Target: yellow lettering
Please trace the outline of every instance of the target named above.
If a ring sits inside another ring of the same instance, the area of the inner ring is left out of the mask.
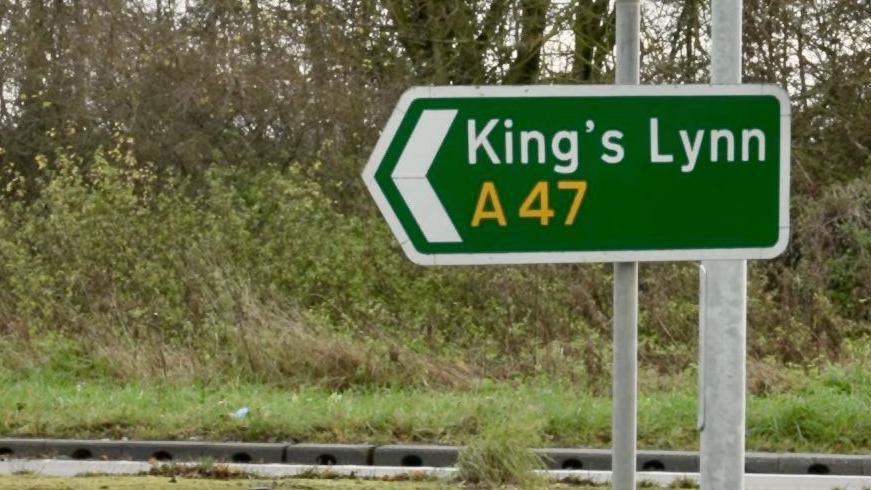
[[[485,181],[482,186],[472,220],[471,227],[478,227],[481,221],[487,219],[495,219],[500,226],[506,226],[507,222],[493,181]],[[491,208],[488,211],[488,202]]]
[[[520,218],[535,218],[539,219],[541,225],[548,225],[550,219],[555,215],[555,211],[549,207],[549,200],[548,185],[546,181],[540,181],[535,185],[530,193],[524,201],[520,209],[519,214]],[[538,200],[539,204],[538,208],[532,208],[533,203]]]
[[[575,190],[575,195],[565,221],[565,225],[572,225],[574,222],[587,189],[587,181],[558,181],[558,189],[563,190]]]

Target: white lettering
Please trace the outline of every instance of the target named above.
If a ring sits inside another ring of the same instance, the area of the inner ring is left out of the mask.
[[[745,130],[742,130],[742,161],[749,161],[750,147],[750,139],[755,137],[757,144],[757,152],[758,156],[757,160],[762,163],[765,159],[765,136],[764,132],[758,129]]]
[[[544,164],[546,156],[545,139],[544,135],[538,131],[520,131],[520,141],[521,163],[526,165],[529,161],[529,144],[533,139],[537,144],[537,160],[539,164]]]
[[[505,164],[512,164],[514,160],[513,143],[513,133],[510,131],[506,131],[504,136],[505,144]],[[513,121],[510,119],[504,120],[504,125],[506,129],[510,129],[513,125]]]
[[[553,155],[564,163],[568,163],[568,165],[555,165],[555,171],[559,173],[566,174],[571,173],[577,170],[579,163],[578,140],[578,135],[577,131],[568,131],[564,130],[556,133],[553,137],[551,144],[551,148]],[[562,151],[561,144],[562,141],[569,141],[569,151]]]
[[[498,122],[498,119],[491,119],[485,126],[480,134],[476,135],[476,121],[470,119],[467,124],[468,132],[468,156],[469,164],[477,164],[477,150],[482,147],[493,164],[500,164],[499,158],[487,138]]]
[[[687,156],[687,163],[681,167],[681,171],[685,173],[693,171],[698,159],[704,137],[704,130],[697,130],[694,138],[692,142],[690,142],[688,132],[684,130],[680,130],[679,132],[685,153]]]
[[[623,132],[616,130],[609,130],[602,134],[601,142],[604,148],[609,151],[613,152],[613,154],[602,153],[601,157],[602,161],[611,164],[616,164],[622,161],[625,153],[622,145],[615,140],[623,139]]]
[[[670,154],[659,154],[658,129],[658,118],[650,118],[650,147],[651,161],[654,163],[670,163],[674,161],[674,157]]]
[[[732,131],[723,129],[725,130],[711,130],[710,134],[711,136],[711,161],[715,162],[719,161],[719,140],[724,139],[726,140],[726,151],[727,155],[726,160],[730,162],[734,161],[735,148],[734,141],[734,136]]]

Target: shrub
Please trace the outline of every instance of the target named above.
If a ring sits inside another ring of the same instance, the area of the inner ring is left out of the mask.
[[[569,379],[605,393],[610,384],[611,266],[607,264],[500,267],[422,268],[407,262],[379,216],[344,214],[310,175],[319,169],[298,165],[287,169],[214,166],[198,179],[158,178],[150,166],[134,160],[123,137],[113,148],[99,150],[87,158],[61,150],[38,158],[40,192],[27,201],[13,184],[0,194],[0,331],[10,360],[5,368],[22,372],[53,364],[61,372],[105,376],[209,381],[235,378],[282,383],[324,383],[337,388],[354,384],[465,384],[483,374],[498,377],[541,375]],[[753,264],[750,270],[750,353],[757,359],[813,365],[819,357],[840,357],[845,342],[869,338],[871,176],[833,187],[818,201],[798,206],[793,242],[783,259]],[[691,369],[696,360],[697,270],[693,264],[643,264],[640,279],[640,353],[642,366],[667,377]],[[60,357],[48,351],[63,344]]]

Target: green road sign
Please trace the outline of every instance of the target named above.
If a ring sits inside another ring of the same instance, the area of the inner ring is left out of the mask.
[[[424,265],[459,264],[582,262],[772,258],[784,250],[789,236],[789,100],[783,89],[770,85],[698,86],[525,86],[503,87],[417,87],[403,94],[362,173],[365,183],[410,260]]]

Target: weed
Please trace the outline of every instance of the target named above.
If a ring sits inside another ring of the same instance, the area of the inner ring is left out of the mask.
[[[305,479],[321,479],[325,480],[342,479],[348,479],[353,477],[348,477],[334,471],[329,468],[316,468],[312,467],[305,470],[297,475],[296,478]]]
[[[573,486],[594,487],[605,487],[608,485],[586,478],[570,477],[566,478],[560,479],[560,483],[567,485]]]
[[[516,418],[518,413],[510,415],[504,414],[489,421],[483,432],[471,440],[468,445],[461,449],[458,460],[458,480],[472,484],[487,487],[495,487],[508,484],[524,487],[543,486],[545,479],[533,472],[544,468],[544,464],[540,456],[530,450],[530,445],[535,444],[539,434],[535,427],[535,422]]]
[[[440,481],[438,477],[422,471],[411,471],[401,474],[384,476],[379,480],[392,482],[401,481],[419,482],[434,481]]]
[[[697,489],[700,487],[696,481],[689,479],[677,479],[672,482],[669,486],[669,488],[680,489]]]
[[[235,479],[247,479],[251,477],[242,470],[229,465],[217,463],[209,457],[194,463],[179,463],[175,462],[163,464],[153,464],[151,468],[146,474],[152,476],[162,476],[174,478],[198,478],[224,480]]]

